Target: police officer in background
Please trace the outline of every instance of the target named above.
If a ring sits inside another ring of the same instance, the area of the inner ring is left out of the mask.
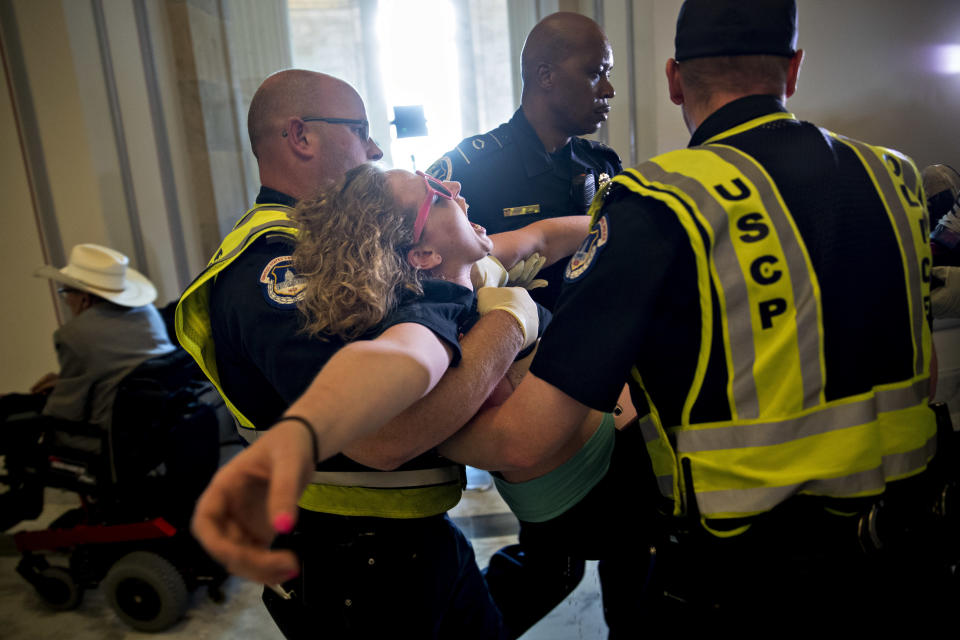
[[[295,549],[300,561],[299,570],[291,566],[280,592],[265,589],[263,601],[286,637],[379,637],[398,627],[420,637],[433,637],[440,628],[461,637],[496,638],[502,631],[500,616],[488,593],[467,540],[444,513],[461,499],[461,469],[429,451],[471,417],[512,363],[524,337],[515,318],[506,311],[494,311],[480,320],[462,341],[462,365],[448,372],[433,391],[378,432],[317,468],[325,475],[306,489],[294,533],[282,546]],[[220,391],[248,442],[273,423],[307,387],[324,363],[343,345],[342,341],[314,339],[301,332],[305,320],[296,307],[305,284],[291,261],[297,228],[289,216],[294,205],[363,162],[379,160],[383,153],[370,137],[363,100],[349,84],[325,74],[293,69],[275,73],[264,81],[251,101],[248,123],[251,145],[258,161],[262,186],[254,207],[237,223],[206,268],[182,295],[175,317],[178,339]],[[287,419],[272,428],[304,431],[303,425]],[[289,523],[273,523],[278,533],[289,533]],[[399,469],[404,481],[392,480],[390,470]],[[230,558],[216,556],[231,569]]]
[[[561,11],[545,17],[530,31],[521,53],[522,103],[510,121],[487,133],[466,138],[426,170],[440,180],[457,180],[470,207],[469,217],[492,233],[514,230],[544,218],[585,214],[597,188],[623,169],[616,151],[601,143],[577,137],[596,132],[607,119],[615,92],[609,78],[614,63],[610,44],[597,22],[581,14]],[[513,633],[518,635],[541,618],[577,586],[584,574],[584,559],[531,544],[521,523],[520,545],[509,545],[494,555],[486,572],[487,582]],[[539,282],[530,287],[533,299],[551,310],[559,295],[564,264],[563,260],[537,274]]]
[[[590,408],[610,411],[625,380],[637,400],[649,403],[650,419],[643,423],[647,452],[636,450],[637,470],[649,463],[663,503],[638,499],[624,508],[640,508],[652,530],[631,532],[634,544],[651,543],[656,549],[653,588],[637,597],[637,608],[676,627],[678,602],[690,613],[730,615],[740,626],[787,613],[821,621],[839,613],[858,626],[901,613],[913,618],[917,602],[929,607],[948,575],[937,566],[935,528],[925,517],[936,510],[937,480],[929,467],[937,446],[935,417],[929,406],[931,365],[929,222],[916,166],[899,152],[850,139],[796,118],[783,105],[795,90],[803,52],[797,49],[795,0],[686,0],[678,15],[675,57],[666,64],[669,93],[692,135],[688,148],[663,154],[619,175],[594,204],[592,233],[566,267],[565,287],[528,375],[505,405],[481,415],[468,429],[483,429],[490,452],[509,452],[521,468],[554,452]],[[653,529],[659,510],[667,536]],[[650,603],[642,598],[666,592],[670,597]]]
[[[492,234],[517,229],[543,218],[585,214],[597,187],[623,169],[617,153],[607,145],[575,136],[595,133],[607,119],[614,90],[609,78],[614,60],[609,42],[597,23],[582,14],[563,12],[548,15],[530,31],[521,53],[522,92],[521,105],[510,121],[489,132],[464,139],[454,149],[432,164],[426,172],[442,180],[460,181],[463,195],[470,204],[470,217]],[[540,274],[549,284],[532,292],[535,300],[551,310],[559,294],[563,264],[557,263]]]

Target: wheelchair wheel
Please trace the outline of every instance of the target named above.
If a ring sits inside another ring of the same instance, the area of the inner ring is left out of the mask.
[[[137,630],[153,632],[164,630],[176,623],[185,613],[188,603],[188,594],[185,582],[178,570],[168,561],[159,555],[149,552],[138,551],[123,556],[112,566],[102,583],[107,600],[120,618],[127,624]]]
[[[33,581],[33,585],[38,593],[48,606],[55,610],[72,610],[80,604],[82,597],[83,590],[76,582],[71,574],[67,569],[59,567],[48,567],[39,572]]]

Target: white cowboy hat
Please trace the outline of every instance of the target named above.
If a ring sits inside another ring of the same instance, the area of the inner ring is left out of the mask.
[[[41,267],[33,274],[37,277],[45,277],[77,289],[91,293],[116,304],[128,307],[137,307],[153,302],[157,295],[156,288],[145,276],[128,266],[129,259],[124,254],[109,248],[94,244],[80,244],[73,247],[67,266],[59,270],[49,265]]]

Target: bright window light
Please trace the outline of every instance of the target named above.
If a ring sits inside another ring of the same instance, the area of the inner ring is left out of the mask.
[[[459,64],[456,39],[456,20],[453,6],[449,0],[380,0],[377,27],[380,49],[380,70],[389,118],[393,118],[393,106],[423,105],[429,136],[397,139],[395,128],[391,127],[391,153],[395,168],[424,169],[463,138],[460,99]]]
[[[932,48],[932,66],[935,71],[942,74],[960,74],[960,44],[952,44],[948,45],[940,45]]]

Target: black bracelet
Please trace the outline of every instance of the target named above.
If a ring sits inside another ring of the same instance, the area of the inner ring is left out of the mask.
[[[311,438],[313,453],[313,464],[317,463],[319,460],[319,449],[317,436],[311,423],[305,418],[301,416],[291,415],[286,415],[278,419],[275,424],[285,421],[294,421],[303,425],[309,433]]]

